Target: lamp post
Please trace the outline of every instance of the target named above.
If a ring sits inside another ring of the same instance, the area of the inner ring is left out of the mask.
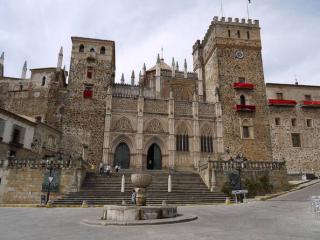
[[[241,191],[242,188],[241,173],[241,169],[245,167],[244,166],[247,161],[247,159],[242,155],[238,154],[233,160],[232,156],[229,161],[235,165],[235,169],[238,171],[239,175],[239,187]]]
[[[51,184],[53,180],[53,179],[52,175],[51,177],[53,168],[52,164],[53,166],[52,160],[50,163],[49,160],[47,160],[47,169],[49,170],[48,183],[48,188],[47,193],[46,204],[48,203],[50,195],[50,190]]]

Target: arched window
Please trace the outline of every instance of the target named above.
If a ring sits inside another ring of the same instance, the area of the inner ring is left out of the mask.
[[[247,31],[247,39],[250,39],[250,33],[251,32]]]
[[[90,52],[95,52],[94,48],[92,48],[91,47]]]
[[[228,33],[228,37],[231,37],[231,30],[229,28]]]
[[[213,151],[213,133],[212,129],[209,124],[205,124],[201,129],[200,144],[200,146],[201,152],[206,153],[212,153]]]
[[[176,136],[176,150],[181,152],[185,152],[189,151],[189,139],[188,132],[187,128],[185,124],[180,125],[180,126],[177,131],[179,133]]]
[[[241,95],[240,98],[240,104],[242,105],[246,105],[246,100],[244,95]]]
[[[242,122],[241,131],[242,131],[241,133],[242,139],[253,139],[253,128],[252,119],[244,119]]]
[[[41,86],[45,86],[46,81],[46,77],[44,76],[43,75]]]
[[[100,54],[103,54],[104,56],[106,49],[105,51],[105,47],[103,45],[100,50]]]
[[[82,43],[79,48],[79,52],[84,52],[84,45]]]
[[[240,31],[238,29],[237,34],[238,38],[240,38]]]

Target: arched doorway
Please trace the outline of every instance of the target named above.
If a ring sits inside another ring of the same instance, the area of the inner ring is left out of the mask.
[[[153,144],[149,147],[147,155],[147,169],[161,169],[162,167],[162,162],[161,151],[158,145],[157,144]]]
[[[121,169],[128,169],[130,165],[130,152],[129,148],[126,143],[120,143],[116,148],[114,156],[114,159],[113,166],[117,165],[120,166]]]

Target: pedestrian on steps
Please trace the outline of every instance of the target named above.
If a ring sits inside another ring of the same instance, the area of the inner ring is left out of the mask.
[[[100,162],[99,167],[99,174],[102,175],[104,170],[103,168],[104,168],[103,164],[104,163]]]
[[[131,199],[131,204],[135,205],[136,203],[136,193],[134,189],[132,190]]]

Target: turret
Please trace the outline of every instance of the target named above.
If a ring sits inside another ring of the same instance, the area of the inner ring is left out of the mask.
[[[120,82],[121,80],[121,84],[124,84],[125,81],[124,74],[123,72],[122,74]]]
[[[1,79],[4,75],[4,52],[2,52],[0,59],[0,77]]]
[[[62,66],[63,56],[63,47],[61,46],[58,56],[57,69],[58,70],[60,70]]]
[[[187,78],[188,77],[187,66],[187,62],[185,58],[184,63],[184,78]]]
[[[134,86],[135,79],[135,75],[134,70],[132,70],[131,81],[131,85]]]
[[[161,66],[161,62],[159,54],[158,54],[157,58],[156,67],[156,76],[160,76]]]
[[[156,69],[156,95],[159,96],[160,96],[160,92],[161,80],[161,62],[159,54],[158,54],[157,58]]]
[[[175,77],[175,61],[173,57],[172,60],[172,77]]]
[[[22,69],[21,79],[26,79],[27,69],[27,61],[25,61]]]
[[[176,70],[178,73],[179,69],[179,65],[177,60],[176,65]]]

